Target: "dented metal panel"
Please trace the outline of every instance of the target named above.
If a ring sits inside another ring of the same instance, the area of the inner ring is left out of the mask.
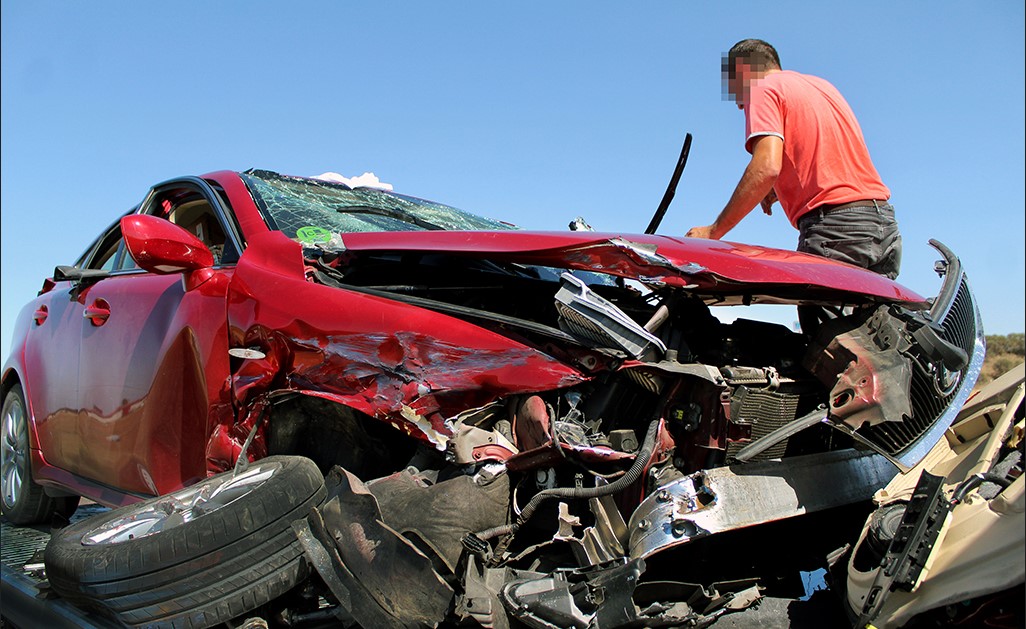
[[[855,294],[891,301],[900,301],[911,307],[927,307],[926,299],[914,292],[882,276],[848,265],[806,254],[726,242],[650,235],[631,235],[628,239],[612,233],[580,232],[458,232],[433,231],[424,233],[386,232],[345,234],[345,249],[349,252],[380,251],[440,251],[526,263],[559,266],[587,271],[598,271],[683,287],[692,285],[699,292],[736,292],[758,285],[758,294],[786,293],[787,287],[800,287],[809,296]]]
[[[659,488],[634,511],[630,519],[630,556],[644,558],[706,536],[870,499],[898,471],[880,455],[847,450],[704,470]]]
[[[587,379],[578,371],[533,348],[451,316],[368,295],[309,282],[297,267],[294,277],[266,269],[257,256],[250,256],[251,247],[239,262],[229,293],[229,324],[234,346],[257,349],[265,357],[242,362],[231,377],[237,401],[244,406],[271,390],[284,388],[335,401],[390,423],[444,451],[453,429],[445,420],[463,410],[487,404],[506,394],[570,387]],[[287,251],[294,243],[279,245]]]

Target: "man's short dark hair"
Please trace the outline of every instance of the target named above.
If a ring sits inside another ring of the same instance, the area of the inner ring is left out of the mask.
[[[737,59],[744,59],[748,65],[769,69],[780,69],[781,67],[778,53],[773,46],[763,40],[755,39],[745,39],[735,44],[728,53],[724,68],[732,77],[735,70],[735,63]]]

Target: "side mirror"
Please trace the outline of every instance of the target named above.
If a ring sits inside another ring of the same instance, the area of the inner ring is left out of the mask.
[[[213,266],[214,261],[212,253],[201,241],[188,231],[164,219],[148,215],[130,215],[122,218],[120,222],[123,237],[128,251],[139,267],[149,272],[160,274],[169,274],[197,270]]]

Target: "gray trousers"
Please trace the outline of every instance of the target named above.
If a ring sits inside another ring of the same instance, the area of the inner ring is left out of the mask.
[[[797,250],[856,265],[893,279],[898,275],[901,259],[901,239],[893,208],[890,204],[869,202],[869,206],[845,207],[824,213],[817,210],[811,211],[799,220],[799,240]]]
[[[797,250],[862,267],[892,279],[896,278],[899,272],[901,259],[901,238],[895,217],[893,205],[869,201],[871,205],[839,208],[826,213],[814,209],[799,220],[799,240]],[[815,335],[821,323],[837,315],[819,306],[798,306],[798,316],[802,331],[811,337]]]

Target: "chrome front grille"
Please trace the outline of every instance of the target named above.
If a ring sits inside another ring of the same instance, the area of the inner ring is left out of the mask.
[[[910,394],[912,416],[902,421],[885,422],[859,430],[861,434],[904,463],[915,463],[932,446],[955,417],[974,386],[980,371],[985,351],[984,337],[978,311],[965,275],[960,272],[958,287],[941,320],[942,338],[962,349],[969,358],[969,364],[959,373],[951,373],[926,359],[921,352],[913,358]]]
[[[942,335],[945,339],[963,349],[970,355],[978,333],[974,302],[965,275],[963,275],[956,295],[942,323],[943,329]]]

